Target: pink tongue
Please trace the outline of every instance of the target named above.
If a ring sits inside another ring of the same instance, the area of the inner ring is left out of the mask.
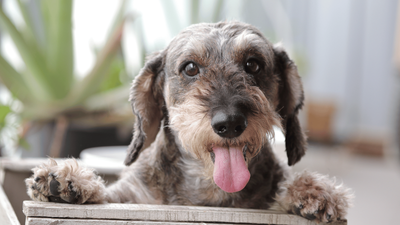
[[[214,181],[220,188],[226,192],[230,193],[237,192],[243,189],[247,184],[250,178],[250,173],[246,165],[244,158],[243,153],[241,148],[232,147],[228,149],[220,147],[214,147],[213,150],[215,155],[214,174],[213,172]]]

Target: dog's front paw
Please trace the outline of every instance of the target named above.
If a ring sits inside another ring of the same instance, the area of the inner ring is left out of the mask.
[[[28,177],[25,181],[27,188],[27,193],[32,200],[39,201],[43,201],[48,202],[49,200],[50,192],[49,179],[48,181],[49,174],[54,173],[54,172],[57,168],[57,164],[55,160],[51,159],[49,159],[47,163],[44,163],[41,165],[32,169],[33,174],[29,179]]]
[[[69,159],[59,166],[53,159],[49,159],[49,162],[37,167],[32,170],[34,174],[29,178],[25,180],[28,190],[28,194],[33,200],[40,201],[46,201],[64,203],[80,204],[87,203],[100,203],[104,201],[105,193],[104,181],[93,172],[95,171],[79,166],[75,159]]]
[[[332,180],[325,176],[305,171],[305,172],[296,175],[292,183],[288,184],[286,192],[280,201],[288,211],[308,219],[317,221],[318,222],[333,222],[344,218],[351,203],[353,197],[349,190],[342,185],[335,185],[335,180]]]

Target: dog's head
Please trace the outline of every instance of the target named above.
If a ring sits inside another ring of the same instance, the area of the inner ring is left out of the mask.
[[[215,24],[202,24],[192,25],[177,36],[166,49],[151,56],[133,83],[130,98],[136,119],[132,143],[129,147],[125,164],[129,165],[136,160],[140,152],[149,146],[155,139],[163,120],[165,126],[169,126],[178,138],[179,144],[196,157],[202,160],[208,169],[212,171],[216,184],[227,192],[235,192],[244,188],[250,176],[247,166],[250,159],[254,157],[268,140],[267,134],[273,137],[273,125],[283,128],[286,138],[286,148],[289,166],[295,164],[305,153],[305,138],[298,121],[297,114],[303,103],[303,89],[295,64],[291,61],[282,47],[272,45],[255,27],[240,22],[222,22]]]

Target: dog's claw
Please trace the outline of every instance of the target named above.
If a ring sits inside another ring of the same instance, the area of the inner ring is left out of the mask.
[[[331,215],[330,214],[326,214],[326,219],[329,221],[331,221]]]
[[[247,160],[246,156],[247,148],[247,143],[244,147],[243,152],[244,160],[246,161]]]
[[[215,162],[215,153],[211,151],[210,154],[211,159],[214,164]]]
[[[317,218],[316,217],[314,214],[305,214],[305,216],[304,217],[309,220],[313,220]]]
[[[298,207],[294,206],[293,208],[295,208],[293,210],[296,215],[303,216],[301,214],[301,210],[303,207],[303,206],[301,203]]]
[[[69,181],[68,184],[68,190],[71,191],[73,190],[73,187],[72,182]]]
[[[61,198],[60,197],[50,196],[48,198],[49,202],[64,203],[69,203],[67,202]]]

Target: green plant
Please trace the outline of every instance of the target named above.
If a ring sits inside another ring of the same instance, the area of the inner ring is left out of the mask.
[[[48,0],[34,1],[37,16],[33,20],[32,13],[32,8],[28,8],[27,1],[17,0],[19,8],[24,20],[25,25],[24,29],[18,29],[0,7],[0,25],[1,31],[9,34],[13,41],[25,65],[24,70],[18,71],[0,54],[0,81],[11,93],[13,99],[22,103],[22,109],[15,112],[7,105],[0,105],[0,130],[6,123],[6,116],[11,113],[18,114],[22,122],[31,121],[52,121],[60,117],[71,117],[76,116],[81,117],[94,111],[98,112],[102,110],[107,111],[107,105],[95,103],[102,100],[95,96],[107,93],[113,95],[120,92],[119,88],[127,89],[119,79],[124,69],[124,63],[120,53],[120,44],[125,20],[123,14],[124,2],[121,6],[120,11],[115,19],[113,29],[104,45],[97,53],[97,59],[92,69],[82,80],[78,80],[73,74],[74,62],[72,28],[72,0]],[[91,104],[97,106],[91,108]]]
[[[1,8],[0,11],[0,23],[2,28],[10,35],[18,50],[24,62],[26,67],[25,71],[17,72],[0,54],[0,78],[2,82],[14,96],[16,98],[23,103],[24,109],[22,114],[24,118],[33,119],[50,119],[61,113],[74,108],[80,105],[89,97],[98,92],[109,74],[107,69],[113,64],[116,55],[119,49],[122,32],[122,27],[123,21],[120,17],[115,20],[117,25],[102,50],[98,53],[97,60],[91,71],[82,81],[78,82],[75,78],[73,72],[73,54],[72,23],[71,19],[72,11],[72,0],[50,1],[52,0],[37,1],[40,5],[40,11],[43,19],[42,24],[45,29],[43,34],[38,34],[27,11],[27,6],[20,0],[18,1],[20,9],[27,27],[23,32],[19,31],[7,16]]]

